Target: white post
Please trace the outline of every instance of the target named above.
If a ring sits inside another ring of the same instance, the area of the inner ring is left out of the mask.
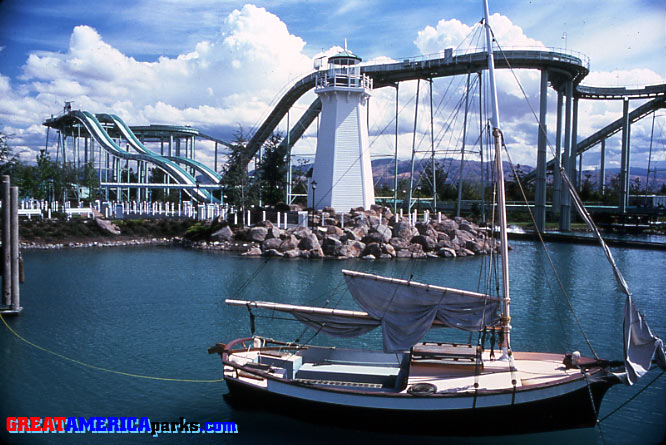
[[[247,210],[247,226],[250,227],[251,225],[251,214],[250,210]]]
[[[438,212],[438,223],[441,223],[441,212]]]
[[[277,212],[277,226],[279,230],[280,227],[280,212]]]
[[[288,212],[284,212],[283,217],[283,221],[284,227],[282,227],[286,230],[288,228],[287,213]]]
[[[400,210],[399,214],[401,219],[402,219],[403,215],[403,210],[401,207]]]
[[[345,215],[343,212],[341,215],[341,228],[344,229],[344,223]]]
[[[237,225],[238,223],[238,217],[237,213],[238,212],[234,213],[234,225]]]
[[[264,211],[266,210],[262,211],[262,221],[266,221],[266,211]]]

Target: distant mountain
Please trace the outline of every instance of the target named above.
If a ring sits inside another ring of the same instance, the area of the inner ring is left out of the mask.
[[[394,183],[395,171],[393,159],[379,159],[372,161],[373,176],[376,184],[390,186]],[[438,171],[446,174],[447,182],[451,182],[458,183],[460,175],[460,160],[451,158],[441,158],[436,160]],[[481,162],[472,160],[466,160],[463,167],[463,176],[465,181],[480,182],[482,177],[482,166]],[[402,179],[409,179],[411,163],[409,160],[398,160],[398,182]],[[414,175],[415,179],[419,178],[424,170],[430,166],[431,160],[414,161]],[[513,172],[509,163],[506,160],[503,165],[505,179],[510,181],[513,177]],[[516,165],[516,169],[519,174],[527,174],[534,170],[531,166]],[[487,172],[490,166],[485,162],[484,166]]]
[[[377,186],[386,186],[390,188],[394,185],[394,160],[384,158],[371,161],[374,181]],[[456,184],[459,180],[460,168],[460,160],[451,158],[440,158],[435,160],[440,170],[447,174],[447,182]],[[481,162],[473,160],[466,160],[463,168],[464,180],[476,182],[481,182]],[[654,172],[650,172],[649,185],[651,190],[655,191],[660,189],[666,182],[666,170],[660,170],[654,179]],[[641,188],[645,186],[647,168],[633,167],[630,170],[630,180],[634,185],[638,179]],[[402,179],[409,179],[411,161],[398,159],[398,182]],[[428,167],[431,161],[427,160],[415,161],[414,168],[415,181],[419,178],[424,170]],[[594,185],[598,183],[600,171],[596,170],[583,170],[583,180],[590,180]],[[610,183],[620,172],[620,168],[606,168],[606,185]],[[505,180],[513,180],[513,173],[509,161],[504,161],[503,165]],[[515,169],[524,175],[536,170],[531,166],[517,164]],[[314,163],[306,163],[298,167],[302,172],[306,172],[312,167]],[[484,163],[487,172],[491,166]],[[549,171],[549,181],[551,174]]]

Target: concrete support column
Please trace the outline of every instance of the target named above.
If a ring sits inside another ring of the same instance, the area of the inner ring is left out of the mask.
[[[219,142],[215,141],[214,158],[214,171],[217,172],[218,172],[218,143]]]
[[[629,100],[624,98],[623,103],[622,132],[621,135],[622,139],[621,152],[620,190],[619,203],[619,211],[625,214],[628,203],[629,175],[629,162],[630,140]]]
[[[603,197],[605,193],[605,161],[606,151],[605,144],[606,140],[604,137],[601,141],[601,153],[600,168],[599,185],[599,189]]]
[[[539,126],[538,139],[535,198],[535,211],[536,229],[542,232],[545,230],[546,214],[546,144],[547,126],[546,122],[547,110],[547,98],[548,70],[541,70],[540,97],[540,105]]]
[[[562,91],[558,91],[557,100],[556,134],[556,149],[555,164],[553,170],[552,209],[551,210],[553,215],[559,215],[561,212],[560,206],[561,180],[560,168],[561,164],[562,132],[562,117],[563,95]]]
[[[570,152],[570,162],[569,167],[571,171],[569,175],[570,180],[576,189],[580,190],[581,184],[577,181],[577,177],[578,177],[576,164],[577,154],[577,132],[578,110],[578,99],[574,97],[573,102],[573,109],[572,124]]]
[[[573,82],[569,80],[566,84],[565,123],[564,146],[564,151],[562,155],[562,164],[566,175],[571,179],[571,151],[572,153],[571,140],[572,110],[573,94]],[[561,191],[560,231],[568,231],[570,228],[570,197],[568,188],[563,183]]]

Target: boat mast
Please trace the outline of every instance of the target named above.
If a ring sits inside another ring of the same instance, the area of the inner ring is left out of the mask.
[[[502,134],[500,129],[497,99],[497,92],[495,79],[493,50],[490,30],[488,2],[483,0],[484,12],[484,23],[486,38],[486,45],[488,57],[488,66],[492,113],[491,122],[495,148],[499,222],[500,230],[502,276],[503,292],[503,308],[502,325],[504,336],[504,340],[502,344],[502,355],[500,359],[508,359],[510,347],[510,302],[509,283],[508,250],[504,179],[501,150],[502,140]]]

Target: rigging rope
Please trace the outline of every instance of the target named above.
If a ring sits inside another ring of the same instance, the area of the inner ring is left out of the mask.
[[[214,379],[193,379],[171,378],[159,377],[120,371],[94,365],[78,360],[51,350],[45,347],[39,345],[27,339],[14,330],[6,321],[4,317],[0,313],[0,319],[6,328],[19,340],[39,350],[55,356],[64,360],[95,370],[123,376],[151,380],[175,382],[200,383],[215,383],[222,382],[224,378]]]
[[[571,302],[557,271],[543,239],[541,232],[539,230],[535,230],[545,254],[551,266],[554,275],[558,283],[576,323],[595,359],[599,359],[587,335],[584,330]],[[515,169],[508,150],[503,141],[502,145],[507,155],[507,159],[510,165],[524,201],[527,202],[525,191]],[[536,228],[536,220],[530,207],[528,205],[527,210],[534,225]]]

